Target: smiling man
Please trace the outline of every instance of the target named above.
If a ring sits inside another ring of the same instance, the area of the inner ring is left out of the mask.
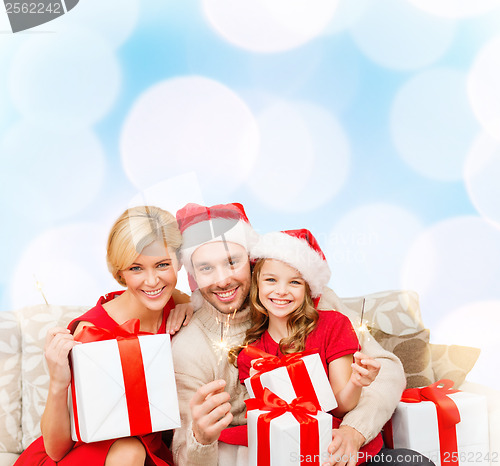
[[[218,464],[237,465],[239,451],[245,456],[240,463],[246,465],[246,449],[218,442],[221,431],[228,426],[246,425],[244,399],[248,397],[246,390],[238,381],[238,371],[227,362],[227,349],[242,342],[250,323],[247,301],[251,280],[251,271],[248,251],[259,237],[249,223],[243,208],[239,203],[209,207],[189,204],[177,212],[177,219],[183,236],[182,259],[189,276],[193,291],[192,300],[196,312],[189,326],[185,327],[175,338],[172,346],[181,418],[181,428],[175,430],[172,448],[178,465],[205,465],[214,466]]]
[[[176,214],[183,238],[182,259],[189,276],[193,291],[192,300],[196,312],[189,326],[183,328],[173,341],[172,347],[181,418],[181,428],[175,430],[172,447],[175,462],[181,466],[203,465],[210,466],[247,466],[247,448],[241,446],[242,428],[246,424],[244,399],[249,398],[246,389],[239,381],[237,368],[228,363],[227,350],[243,342],[246,331],[250,326],[250,311],[247,300],[251,281],[251,269],[248,252],[259,238],[250,225],[241,204],[229,204],[210,207],[188,204]],[[358,460],[368,460],[358,455],[361,446],[373,440],[394,411],[406,383],[401,364],[393,354],[386,351],[372,339],[366,339],[361,350],[381,363],[381,369],[375,381],[363,390],[363,395],[357,407],[345,415],[340,428],[332,430],[332,442],[329,449],[338,457],[324,464],[355,466]],[[375,466],[430,466],[432,462],[408,450],[384,450],[370,461]],[[333,291],[325,287],[319,309],[340,308],[341,303]],[[235,427],[232,431],[224,430],[228,427]]]
[[[248,279],[250,275],[250,270],[247,250],[241,245],[231,242],[220,242],[210,242],[201,246],[193,253],[191,258],[194,276],[203,298],[220,312],[224,314],[232,313],[234,310],[241,309],[248,295],[250,286]]]

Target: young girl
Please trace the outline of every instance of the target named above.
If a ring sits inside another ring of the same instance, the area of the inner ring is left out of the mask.
[[[69,324],[68,328],[53,328],[48,333],[45,350],[50,379],[48,398],[41,422],[42,437],[34,441],[16,462],[16,466],[57,465],[80,466],[94,465],[116,466],[173,465],[171,453],[163,441],[161,432],[140,436],[91,443],[75,442],[71,439],[70,420],[66,394],[71,381],[71,374],[68,359],[69,351],[78,343],[73,336],[78,334],[84,325],[101,327],[109,330],[131,319],[140,319],[140,331],[151,333],[166,333],[168,317],[175,305],[172,295],[175,290],[179,265],[178,259],[181,237],[175,217],[162,209],[144,206],[130,209],[124,212],[112,227],[108,240],[107,253],[108,268],[115,278],[127,290],[110,293],[100,298],[96,306]]]
[[[244,342],[235,352],[239,352],[237,363],[241,383],[252,373],[252,360],[241,349],[246,345],[253,345],[272,355],[280,356],[305,350],[318,350],[338,404],[332,415],[341,417],[356,406],[361,395],[362,387],[367,386],[374,380],[380,368],[378,362],[358,352],[359,344],[354,330],[348,318],[336,311],[320,311],[316,309],[323,288],[330,278],[330,271],[320,247],[311,233],[304,229],[264,234],[250,253],[252,259],[257,260],[254,267],[250,295],[252,326],[247,332]]]

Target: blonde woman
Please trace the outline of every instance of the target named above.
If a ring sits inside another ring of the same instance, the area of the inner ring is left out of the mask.
[[[68,328],[53,328],[48,333],[45,350],[45,354],[50,376],[49,394],[41,422],[42,437],[34,441],[17,461],[15,466],[26,465],[32,466],[41,465],[94,465],[114,466],[173,465],[172,456],[160,432],[140,436],[89,443],[75,442],[71,439],[70,418],[67,403],[67,393],[71,378],[68,356],[70,350],[79,343],[72,336],[78,334],[84,325],[102,327],[110,330],[130,319],[140,319],[140,331],[152,333],[167,333],[171,328],[178,327],[184,318],[188,321],[192,312],[186,312],[186,306],[174,313],[175,302],[186,301],[186,297],[175,290],[179,266],[178,253],[181,243],[181,236],[174,216],[158,207],[144,206],[130,209],[124,212],[114,224],[109,235],[107,250],[108,268],[119,284],[125,286],[126,290],[109,293],[99,299],[95,307],[70,323]],[[166,322],[171,314],[170,324]]]

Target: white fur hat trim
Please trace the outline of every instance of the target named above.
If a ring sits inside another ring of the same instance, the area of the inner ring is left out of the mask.
[[[262,258],[279,260],[286,263],[299,271],[303,278],[309,285],[312,297],[315,298],[320,296],[324,287],[329,281],[331,272],[327,263],[320,254],[313,249],[305,239],[301,239],[282,232],[273,232],[261,236],[258,242],[250,251],[250,255],[251,259],[258,259]]]

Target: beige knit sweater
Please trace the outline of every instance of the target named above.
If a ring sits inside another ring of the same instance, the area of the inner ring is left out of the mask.
[[[196,312],[190,324],[182,329],[173,339],[172,347],[181,419],[181,428],[175,430],[172,448],[176,464],[180,466],[204,465],[211,466],[247,466],[247,448],[215,442],[209,445],[202,445],[197,442],[192,433],[189,403],[197,389],[207,383],[219,378],[226,379],[226,389],[231,395],[232,426],[246,424],[244,399],[249,398],[245,388],[239,381],[237,369],[228,363],[226,358],[216,346],[221,337],[220,313],[205,301],[202,307]],[[344,417],[343,424],[351,426],[363,434],[368,442],[375,437],[392,414],[399,400],[406,383],[401,364],[397,357],[381,348],[375,340],[362,341],[362,351],[371,356],[378,358],[382,365],[381,371],[374,382],[364,390],[358,406]],[[237,313],[225,333],[225,342],[231,346],[241,343],[249,324],[249,310],[245,309]],[[355,319],[332,290],[326,289],[318,308],[325,309],[335,309],[346,314],[351,320]],[[360,323],[352,322],[355,328]]]
[[[189,405],[191,399],[199,387],[214,380],[221,378],[226,381],[226,389],[231,395],[231,412],[233,416],[232,426],[246,424],[244,399],[248,397],[245,387],[238,381],[238,370],[227,362],[227,354],[219,350],[216,345],[221,339],[221,324],[218,320],[225,317],[204,300],[202,307],[196,311],[189,325],[185,327],[172,339],[172,349],[181,419],[181,428],[175,430],[172,447],[175,461],[177,465],[198,465],[217,466],[218,462],[218,441],[206,446],[198,443],[194,437],[191,428],[191,415]],[[249,324],[249,308],[236,313],[234,319],[230,319],[230,324],[224,333],[224,339],[228,346],[234,346],[242,342]],[[237,463],[228,463],[232,466]]]

